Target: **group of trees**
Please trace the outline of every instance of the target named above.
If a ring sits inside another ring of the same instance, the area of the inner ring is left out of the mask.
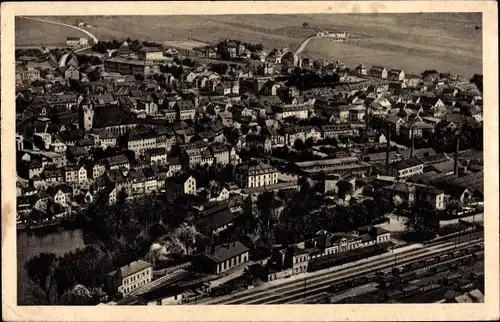
[[[244,43],[238,40],[227,40],[225,41],[220,42],[216,45],[217,51],[217,52],[220,56],[223,59],[228,60],[231,58],[227,43],[230,41],[234,41],[237,45],[238,46],[236,54],[239,55],[243,54],[239,51],[239,46],[242,45],[252,53],[254,53],[259,52],[263,50],[263,46],[262,44],[258,44]]]
[[[459,150],[474,149],[482,150],[483,144],[483,130],[482,125],[463,124],[461,130],[457,132],[457,129],[450,127],[448,122],[442,121],[436,126],[435,131],[429,140],[429,144],[436,152],[441,153],[443,152],[450,153],[455,151],[457,135],[459,135]]]
[[[290,245],[315,234],[320,230],[327,230],[333,232],[347,232],[368,224],[390,212],[395,208],[392,201],[382,196],[373,199],[368,199],[360,203],[354,203],[346,206],[338,205],[332,205],[330,200],[326,199],[323,193],[318,192],[317,186],[314,181],[303,179],[300,183],[301,189],[288,198],[281,196],[286,205],[278,216],[274,207],[269,207],[271,200],[277,197],[273,192],[267,192],[259,195],[255,205],[255,211],[251,213],[246,211],[243,215],[238,217],[234,228],[255,241],[260,240],[264,243]],[[347,181],[346,184],[341,183],[339,189],[342,194],[347,194],[352,187]]]
[[[74,305],[91,304],[93,301],[93,294],[102,289],[105,276],[112,268],[111,262],[109,256],[101,251],[97,247],[87,246],[86,248],[77,250],[58,257],[52,253],[42,253],[32,258],[26,263],[25,268],[32,284],[32,292],[34,296],[40,303],[36,304],[59,304]]]
[[[417,201],[411,205],[407,213],[408,221],[407,219],[406,225],[409,230],[408,233],[414,236],[413,238],[423,239],[427,239],[435,237],[439,230],[439,216],[437,212],[433,206],[429,203],[424,201]]]
[[[314,88],[322,87],[331,86],[340,81],[340,76],[337,74],[326,74],[324,75],[313,72],[304,72],[298,68],[297,71],[292,75],[287,82],[287,86],[294,86],[301,90],[308,90]]]
[[[476,85],[478,89],[482,92],[483,90],[483,75],[481,74],[474,74],[474,75],[470,80],[470,82]]]
[[[98,289],[103,286],[106,274],[117,268],[128,264],[140,258],[150,259],[155,245],[159,245],[161,257],[155,258],[155,262],[164,265],[173,264],[198,251],[204,250],[207,246],[209,241],[199,233],[189,219],[190,215],[182,205],[176,205],[169,203],[164,195],[151,194],[143,199],[133,200],[128,200],[126,194],[123,190],[118,193],[116,204],[109,205],[104,198],[98,197],[81,215],[79,219],[84,233],[92,238],[95,243],[85,248],[57,257],[53,254],[41,254],[29,260],[25,268],[34,286],[33,290],[46,303],[54,304],[63,301],[72,301],[76,298],[82,299],[72,293],[63,297],[65,293],[74,291],[76,286],[81,285],[89,290]],[[81,293],[81,287],[75,290]]]
[[[118,49],[124,43],[115,39],[111,41],[99,41],[93,45],[92,50],[99,53],[104,54],[108,50]],[[129,47],[130,51],[135,52],[139,51],[143,47],[162,47],[162,45],[158,43],[149,41],[145,41],[133,40],[127,37],[126,41]]]

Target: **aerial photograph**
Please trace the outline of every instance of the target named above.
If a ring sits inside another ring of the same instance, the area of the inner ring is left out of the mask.
[[[15,16],[15,121],[17,220],[17,305],[84,305],[91,306],[142,305],[290,304],[485,303],[483,124],[483,24],[482,13],[456,13],[163,15],[151,16]]]

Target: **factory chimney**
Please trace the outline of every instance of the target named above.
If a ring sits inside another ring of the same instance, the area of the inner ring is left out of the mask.
[[[457,133],[456,142],[455,152],[454,161],[454,174],[457,175],[458,175],[458,158],[459,150],[460,136],[460,132]]]
[[[410,131],[411,139],[411,143],[410,158],[414,157],[413,156],[414,150],[414,133],[413,124]]]
[[[390,150],[391,134],[391,130],[390,126],[388,126],[387,137],[386,155],[385,170],[385,175],[388,175],[389,171],[389,162]]]

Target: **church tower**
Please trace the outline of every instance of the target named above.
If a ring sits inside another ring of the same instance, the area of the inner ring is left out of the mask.
[[[84,129],[86,133],[92,129],[94,114],[94,109],[91,103],[88,99],[89,98],[85,98],[82,102],[81,106],[79,110],[79,128]]]

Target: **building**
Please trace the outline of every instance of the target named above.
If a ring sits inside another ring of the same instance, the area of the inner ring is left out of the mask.
[[[423,173],[424,163],[417,158],[412,158],[408,159],[399,161],[389,164],[389,173],[386,175],[390,175],[399,179],[406,178]]]
[[[186,120],[192,120],[195,118],[196,110],[195,106],[192,100],[183,100],[181,101],[177,101],[175,104],[175,108],[177,112],[177,119],[181,121]]]
[[[354,106],[349,109],[349,121],[352,122],[360,122],[364,120],[366,112],[366,107],[362,106]]]
[[[395,69],[393,69],[388,72],[388,80],[394,82],[399,82],[404,80],[405,78],[405,74],[403,70]]]
[[[326,38],[328,38],[335,42],[347,42],[349,38],[349,34],[346,32],[337,32],[325,31],[321,31],[316,34],[317,37]]]
[[[331,138],[348,137],[353,136],[354,132],[352,128],[349,124],[343,123],[342,124],[322,125],[321,128],[323,138]]]
[[[222,95],[239,94],[239,83],[237,82],[222,82],[216,85],[214,90],[216,94]]]
[[[130,169],[130,161],[125,155],[121,154],[115,156],[104,159],[103,163],[106,167],[107,170],[119,169],[123,167],[127,169]]]
[[[141,155],[146,151],[150,149],[154,149],[157,148],[157,143],[156,141],[157,137],[156,133],[152,130],[148,128],[136,128],[138,129],[131,130],[125,138],[124,142],[127,149],[135,152],[136,158]]]
[[[239,185],[243,188],[250,188],[259,187],[276,184],[278,183],[278,170],[274,167],[270,165],[266,164],[260,164],[254,165],[246,164],[242,164],[237,167],[236,172],[236,180]]]
[[[39,69],[31,67],[30,65],[24,65],[24,64],[17,67],[16,68],[16,81],[23,81],[28,80],[26,81],[32,82],[41,78],[41,74]]]
[[[124,297],[125,297],[139,288],[148,284],[152,281],[153,273],[152,263],[141,260],[137,260],[129,264],[107,274],[106,279],[106,286],[109,293],[113,294],[116,292],[122,293]]]
[[[190,175],[185,173],[169,178],[166,182],[166,189],[170,196],[175,199],[183,195],[190,194],[195,194],[197,189],[196,184],[196,179]]]
[[[139,75],[145,78],[151,73],[151,69],[149,65],[143,60],[129,58],[115,57],[104,59],[104,68],[105,72],[110,73],[118,73],[124,75],[133,75],[131,76]]]
[[[148,150],[144,153],[145,155],[145,160],[151,165],[156,165],[167,164],[167,152],[165,148],[156,148]]]
[[[84,47],[89,45],[88,39],[86,38],[80,37],[67,37],[66,40],[66,45],[73,47]]]
[[[417,184],[404,182],[399,182],[383,187],[382,190],[388,198],[400,197],[402,201],[407,202],[409,206],[415,202],[421,201],[426,202],[432,205],[434,209],[439,210],[444,210],[446,207],[446,200],[444,191],[437,189],[434,187],[421,184]]]
[[[359,76],[367,76],[368,74],[368,70],[362,63],[355,68],[355,74]]]
[[[370,76],[377,78],[383,79],[387,79],[388,77],[388,73],[386,69],[382,66],[375,66],[374,64],[370,70]]]
[[[210,250],[196,256],[193,261],[193,265],[197,270],[208,273],[218,275],[230,269],[248,262],[249,258],[249,249],[239,242],[231,242],[226,244],[216,246],[212,246]]]
[[[308,119],[309,117],[309,113],[310,105],[306,104],[300,104],[296,105],[286,105],[278,108],[275,114],[276,119],[285,119],[289,117],[294,117],[300,119]]]
[[[80,78],[80,73],[77,68],[76,68],[73,66],[69,66],[64,72],[64,78],[68,80],[79,80]]]
[[[69,183],[82,183],[86,181],[87,179],[87,173],[86,169],[82,166],[74,165],[69,165],[64,168],[65,172],[65,181]]]
[[[370,172],[372,167],[369,163],[362,161],[356,157],[346,157],[344,158],[326,159],[320,160],[297,162],[290,164],[290,168],[294,171],[300,174],[309,176],[322,173],[327,174],[338,174],[342,175],[348,173],[359,176],[366,176]]]
[[[164,53],[163,48],[157,47],[159,48],[151,47],[143,47],[139,50],[138,57],[139,59],[146,62],[147,65],[153,65],[164,64],[168,59],[168,58],[164,56]]]

